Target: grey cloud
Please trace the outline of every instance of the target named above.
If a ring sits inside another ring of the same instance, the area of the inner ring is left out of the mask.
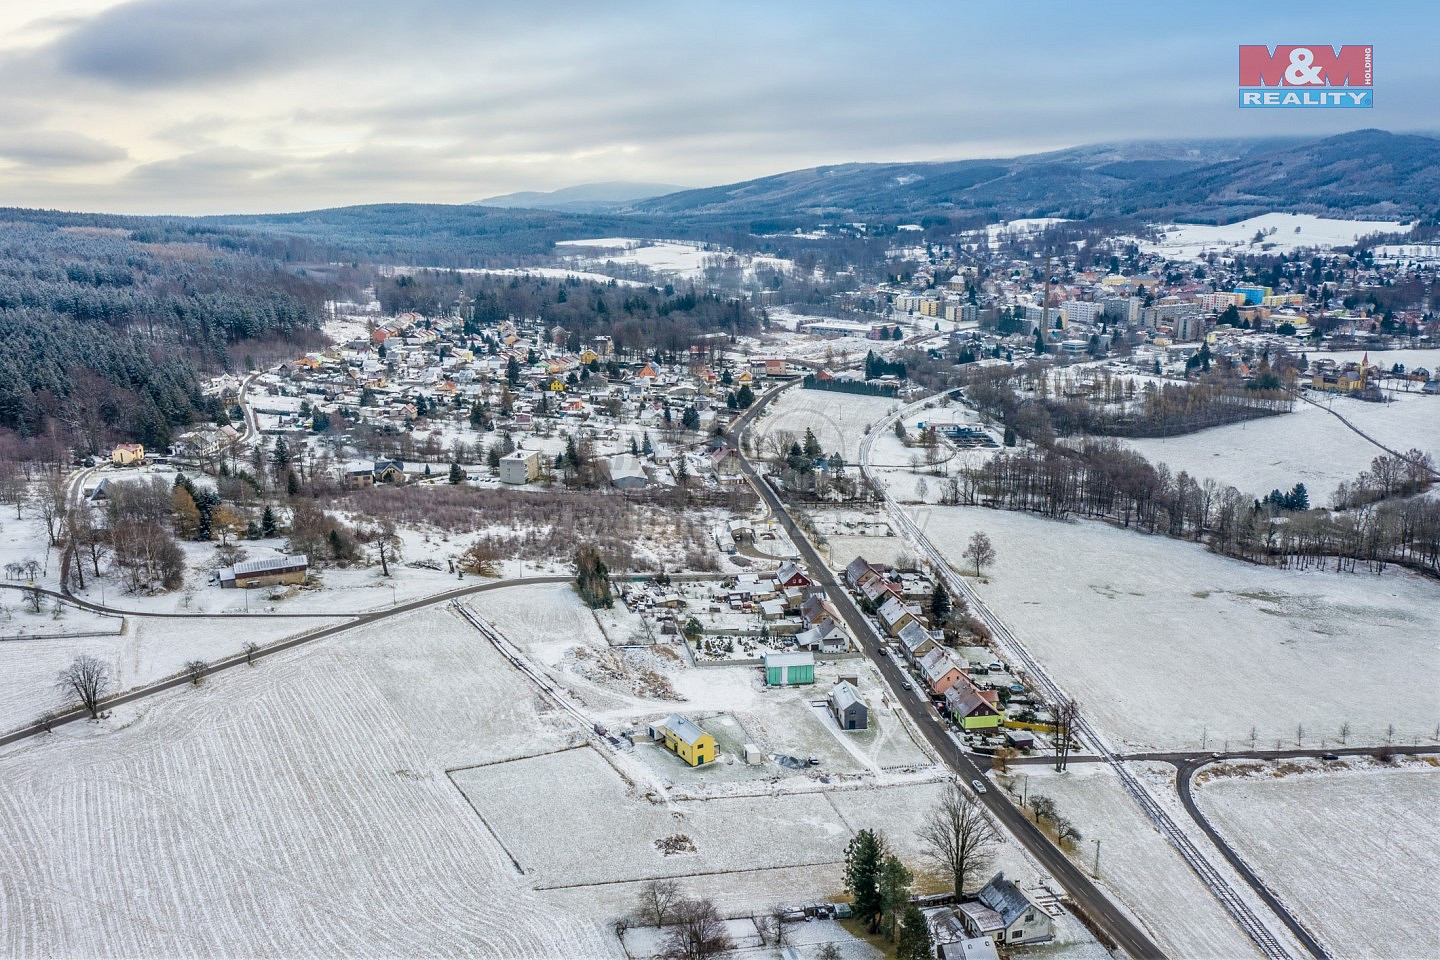
[[[359,63],[374,57],[407,59],[423,55],[427,43],[457,44],[473,34],[476,42],[497,28],[542,31],[545,24],[525,15],[520,5],[481,4],[462,0],[409,0],[401,3],[367,0],[140,0],[114,7],[77,24],[42,51],[64,72],[135,90],[170,88],[186,84],[205,85],[291,72],[357,58]],[[567,8],[572,4],[550,2],[546,8]]]
[[[123,160],[128,157],[127,151],[121,147],[78,133],[66,131],[26,130],[10,130],[0,141],[0,157],[31,166],[46,167],[69,167],[93,165]]]
[[[267,2],[225,3],[179,3],[168,0],[154,0],[112,8],[84,22],[57,40],[48,51],[62,70],[132,88],[155,88],[190,82],[211,82],[232,78],[299,58],[315,39],[279,17],[279,5]]]

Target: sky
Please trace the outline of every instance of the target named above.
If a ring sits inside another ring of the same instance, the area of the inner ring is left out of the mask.
[[[833,162],[946,160],[1013,155],[1108,141],[1337,133],[1362,127],[1438,133],[1440,2],[1290,4],[1032,0],[862,3],[845,1],[696,3],[440,0],[6,0],[0,4],[0,205],[140,214],[276,212],[378,202],[462,203],[497,194],[615,180],[709,186]],[[1376,104],[1371,110],[1240,110],[1237,106],[1237,44],[1374,44]]]

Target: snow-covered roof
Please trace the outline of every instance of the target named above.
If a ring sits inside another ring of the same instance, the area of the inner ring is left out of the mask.
[[[665,726],[675,737],[688,744],[694,745],[705,733],[699,726],[685,716],[678,714],[671,714],[665,722]]]
[[[832,689],[829,696],[833,707],[838,711],[843,711],[856,704],[865,705],[858,692],[850,683],[843,681],[836,684]]]
[[[960,670],[952,658],[944,651],[938,648],[931,651],[919,664],[921,670],[927,680],[932,683],[941,679],[948,674]]]
[[[237,577],[308,566],[308,561],[306,555],[288,555],[284,556],[246,561],[236,564],[232,567],[223,568],[217,572],[220,580],[231,580]]]
[[[793,666],[814,666],[814,655],[809,652],[769,652],[764,655],[764,665],[767,670],[771,668],[781,668]]]
[[[1002,872],[996,874],[978,894],[979,901],[992,909],[1000,916],[1007,927],[1024,912],[1033,908],[1031,901],[1012,881],[1007,880]]]

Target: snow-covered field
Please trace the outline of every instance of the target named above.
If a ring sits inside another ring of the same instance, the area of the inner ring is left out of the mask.
[[[652,796],[645,781],[628,782],[593,749],[583,748],[454,772],[454,778],[539,891],[579,888],[615,915],[627,909],[638,883],[658,877],[680,878],[693,893],[714,897],[723,911],[763,911],[777,903],[833,898],[841,893],[844,847],[855,831],[868,828],[884,830],[895,852],[914,867],[922,867],[913,827],[943,791],[943,783],[927,782],[863,788],[757,789],[698,800]],[[1023,884],[1034,881],[1036,874],[1021,850],[1010,844],[1002,846],[997,867]],[[683,836],[694,849],[666,855],[657,841]]]
[[[1434,921],[1434,904],[1440,901],[1440,836],[1435,829],[1434,814],[1440,802],[1440,769],[1418,761],[1390,769],[1371,763],[1361,769],[1300,773],[1276,778],[1264,767],[1255,776],[1214,778],[1195,788],[1197,803],[1258,875],[1336,957],[1375,956],[1421,958],[1440,956],[1440,929]]]
[[[210,661],[240,654],[246,641],[252,640],[262,645],[339,622],[344,618],[228,620],[204,617],[178,618],[126,617],[124,634],[102,637],[43,639],[0,643],[0,714],[0,731],[30,725],[46,710],[75,705],[55,688],[56,675],[80,654],[94,655],[108,664],[112,692],[146,684],[179,673],[186,662],[197,659]]]
[[[807,390],[796,387],[788,390],[768,408],[764,416],[754,425],[753,436],[759,452],[768,453],[767,442],[785,436],[787,444],[790,440],[803,440],[806,429],[811,428],[825,453],[838,452],[849,465],[857,462],[860,442],[869,427],[900,407],[900,402],[890,398],[846,394],[830,391]]]
[[[595,957],[620,955],[614,936],[590,915],[558,912],[531,890],[444,772],[445,767],[567,745],[570,727],[552,727],[521,682],[475,632],[446,610],[431,610],[276,657],[258,667],[212,676],[202,688],[177,690],[121,712],[103,725],[77,724],[0,753],[0,860],[7,864],[0,885],[0,943],[10,956],[414,956]]]
[[[1136,918],[1169,957],[1230,959],[1258,957],[1256,948],[1171,846],[1130,799],[1110,769],[1102,764],[1075,764],[1064,775],[1042,766],[1021,769],[1013,779],[1019,791],[1022,775],[1029,780],[1022,785],[1027,796],[1043,795],[1055,800],[1059,814],[1071,819],[1084,837],[1074,857],[1093,869],[1096,840],[1100,843],[1099,883]]]
[[[1288,253],[1301,248],[1328,248],[1352,244],[1361,236],[1377,233],[1408,233],[1412,225],[1394,222],[1333,219],[1306,214],[1268,213],[1227,225],[1171,224],[1161,226],[1166,238],[1159,242],[1140,242],[1141,251],[1181,259],[1198,259],[1207,252],[1236,248],[1257,252],[1267,245],[1273,253]],[[1266,233],[1260,243],[1251,244],[1258,230]]]
[[[1175,473],[1183,469],[1199,479],[1210,478],[1261,498],[1272,489],[1288,490],[1298,482],[1304,482],[1314,505],[1325,506],[1338,483],[1351,481],[1384,451],[1353,431],[1327,410],[1331,408],[1382,443],[1401,452],[1417,447],[1440,459],[1440,398],[1399,392],[1394,403],[1371,403],[1351,398],[1310,394],[1326,408],[1300,402],[1292,413],[1202,431],[1178,437],[1137,439],[1123,441],[1154,463],[1167,463]]]
[[[753,257],[694,241],[611,237],[605,238],[559,241],[556,245],[557,252],[578,254],[576,264],[602,271],[608,264],[641,266],[662,274],[670,274],[689,279],[699,279],[705,276],[707,268],[729,259],[748,273],[761,266],[785,272],[793,270],[793,263],[773,257]]]
[[[1261,745],[1293,740],[1301,723],[1305,745],[1315,747],[1349,721],[1355,743],[1381,743],[1390,723],[1403,738],[1430,735],[1440,714],[1440,585],[1394,569],[1382,575],[1286,570],[1246,564],[1209,553],[1193,544],[1087,522],[1063,523],[1014,512],[951,507],[919,510],[916,520],[961,571],[967,571],[961,553],[972,532],[983,529],[994,542],[998,559],[976,588],[1115,745],[1124,748],[1195,748],[1204,739],[1211,750],[1248,740],[1252,726]]]

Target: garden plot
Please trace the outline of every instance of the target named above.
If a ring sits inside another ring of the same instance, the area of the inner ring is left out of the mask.
[[[1428,736],[1440,715],[1440,652],[1433,638],[1440,632],[1440,585],[1394,569],[1382,575],[1287,570],[1246,564],[1209,553],[1198,545],[1087,522],[1062,523],[1024,514],[972,508],[933,508],[917,513],[917,521],[960,571],[972,573],[961,554],[973,531],[988,532],[998,557],[976,589],[1117,748],[1126,749],[1238,745],[1254,731],[1260,744],[1294,743],[1299,725],[1304,746],[1318,746],[1348,721],[1354,743],[1382,743],[1390,723],[1400,737]]]
[[[528,881],[539,887],[622,882],[714,872],[739,872],[783,866],[840,864],[849,834],[821,793],[808,793],[775,798],[768,796],[721,797],[690,803],[653,803],[629,791],[624,781],[592,750],[580,749],[455,772],[455,782],[526,872]]]
[[[690,704],[673,706],[713,735],[717,742],[718,762],[692,769],[662,745],[639,740],[634,754],[650,775],[683,796],[713,796],[738,783],[784,779],[806,783],[826,778],[853,781],[866,777],[883,783],[933,769],[935,763],[891,704],[873,667],[859,659],[839,662],[820,661],[816,669],[817,682],[813,686],[766,688],[761,685],[756,667],[696,668],[685,671],[685,677],[699,682],[724,676],[731,685],[741,679],[751,687],[746,697],[736,698],[733,706],[694,709]],[[841,672],[857,674],[860,693],[870,707],[871,728],[864,731],[841,731],[823,701]],[[744,764],[744,745],[753,743],[765,758],[759,765]],[[810,766],[810,756],[821,762]]]
[[[453,778],[537,889],[596,885],[595,893],[657,877],[685,878],[692,892],[723,897],[722,909],[763,908],[778,901],[767,898],[771,871],[809,866],[808,881],[791,892],[812,899],[839,895],[845,845],[857,829],[883,829],[905,859],[918,868],[919,847],[912,827],[937,800],[944,785],[936,781],[893,785],[734,793],[702,799],[654,799],[626,782],[592,749],[576,749],[454,772]],[[1027,866],[1020,851],[1007,843],[999,867],[1024,875]]]
[[[1168,956],[1192,958],[1249,958],[1259,956],[1257,949],[1129,797],[1108,767],[1100,764],[1076,765],[1063,775],[1041,766],[1023,768],[1025,794],[1047,796],[1056,802],[1058,813],[1072,821],[1084,837],[1073,857],[1093,869],[1094,841],[1100,841],[1101,858],[1098,882],[1133,915]],[[1020,774],[1012,782],[1020,784]]]
[[[1261,768],[1252,776],[1214,778],[1197,785],[1195,793],[1200,808],[1254,870],[1334,956],[1434,957],[1440,954],[1440,935],[1433,918],[1434,904],[1440,900],[1440,835],[1435,830],[1434,813],[1440,800],[1440,770],[1421,761],[1393,768],[1367,762],[1355,769],[1314,770],[1277,777],[1275,768]]]
[[[172,691],[127,709],[106,725],[74,724],[0,753],[0,859],[8,865],[0,885],[0,919],[5,953],[20,956],[403,956],[586,957],[619,956],[618,944],[600,922],[555,910],[526,886],[495,839],[442,772],[449,753],[469,750],[471,762],[520,746],[532,751],[562,747],[567,741],[537,712],[520,679],[454,615],[438,611],[360,628],[346,636],[209,678],[201,688]]]

